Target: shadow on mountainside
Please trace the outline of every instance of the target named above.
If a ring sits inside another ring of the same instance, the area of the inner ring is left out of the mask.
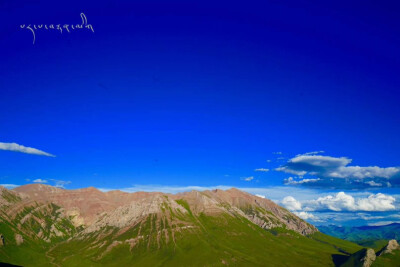
[[[332,261],[333,261],[335,266],[337,267],[340,266],[346,262],[350,256],[351,255],[336,254],[332,254]]]
[[[3,267],[3,266],[8,267],[21,267],[19,265],[15,265],[7,263],[0,262],[0,266]]]

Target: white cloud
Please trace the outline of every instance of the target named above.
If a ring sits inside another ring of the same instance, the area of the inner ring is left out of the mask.
[[[251,181],[255,178],[252,176],[248,177],[241,178],[243,179],[241,180],[247,181]]]
[[[319,199],[307,201],[302,203],[305,211],[325,210],[340,211],[386,211],[393,210],[397,207],[394,206],[395,198],[391,196],[380,193],[376,194],[372,194],[365,198],[361,198],[355,199],[354,197],[343,192],[340,192],[335,195],[330,195],[317,198]]]
[[[321,180],[320,178],[316,178],[308,179],[310,178],[304,179],[297,181],[292,177],[288,177],[290,178],[284,179],[284,184],[287,185],[294,185],[308,183],[313,183]]]
[[[329,176],[335,178],[356,178],[360,179],[369,178],[376,178],[374,177],[386,178],[388,179],[400,173],[400,167],[389,167],[383,168],[376,166],[363,167],[357,166],[347,166],[345,167],[341,167],[328,173]]]
[[[317,210],[326,209],[335,211],[350,210],[354,210],[355,204],[355,198],[350,195],[348,195],[343,192],[340,192],[335,195],[330,195],[323,197],[318,198],[317,200],[313,200],[309,202],[309,204],[306,209],[309,210]]]
[[[256,194],[256,196],[262,198],[266,198],[264,195]]]
[[[370,226],[383,226],[395,223],[400,223],[400,221],[381,221],[379,222],[367,224]]]
[[[367,198],[360,199],[357,201],[357,205],[359,210],[368,211],[381,211],[394,210],[395,208],[396,207],[392,204],[395,202],[395,198],[381,193],[377,193],[379,194],[371,195]]]
[[[357,214],[361,219],[366,220],[376,220],[383,219],[386,217],[384,216],[371,216],[370,214],[364,213],[357,213]]]
[[[292,212],[299,217],[304,220],[308,220],[310,219],[316,221],[320,220],[314,215],[308,212],[300,211],[302,212]]]
[[[338,222],[345,222],[354,220],[358,220],[361,218],[356,213],[352,212],[331,212],[327,211],[329,212],[315,212],[312,214],[318,214],[316,215],[318,219],[313,221],[324,222],[328,224],[338,224]]]
[[[253,171],[260,172],[267,172],[270,170],[266,168],[258,168]]]
[[[309,152],[302,154],[298,154],[297,156],[311,155],[315,155],[326,152],[324,151],[320,150],[322,151],[317,151]]]
[[[273,152],[272,154],[278,155],[282,155],[283,153],[279,151],[277,152]]]
[[[400,218],[395,215],[389,215],[386,213],[396,211],[395,203],[396,199],[392,196],[380,193],[376,194],[371,194],[367,197],[355,197],[340,191],[339,193],[316,198],[317,199],[305,199],[301,201],[298,200],[292,196],[285,196],[282,201],[278,201],[277,203],[282,205],[301,218],[305,220],[311,220],[315,222],[322,222],[345,221],[361,219],[371,221],[378,220],[390,217],[396,218]],[[385,212],[385,214],[374,215],[373,212]],[[361,194],[357,194],[357,196],[361,196]]]
[[[30,154],[40,155],[52,157],[56,157],[55,156],[51,154],[34,148],[28,147],[23,146],[16,143],[6,143],[0,142],[0,150],[5,150],[18,152]]]
[[[344,157],[338,158],[328,156],[314,155],[310,155],[304,154],[306,155],[299,155],[289,160],[287,164],[276,169],[278,171],[282,171],[287,173],[291,173],[296,175],[303,176],[308,173],[313,174],[317,174],[320,172],[325,172],[327,168],[328,170],[332,169],[336,169],[342,166],[345,166],[351,162],[351,160]]]
[[[301,210],[302,208],[302,207],[301,203],[294,198],[295,197],[290,196],[286,196],[282,201],[282,203],[288,210],[292,211]]]
[[[345,157],[336,157],[317,155],[316,152],[311,152],[306,154],[298,155],[291,159],[283,166],[276,168],[276,170],[297,175],[302,177],[307,174],[324,178],[339,178],[354,179],[377,178],[389,179],[398,176],[400,173],[400,167],[387,167],[369,166],[365,167],[355,166],[347,166],[353,161]],[[374,181],[370,181],[366,184],[370,184]],[[378,186],[376,180],[374,186]]]
[[[382,183],[377,183],[374,181],[369,181],[365,182],[365,183],[373,187],[381,187],[382,185]]]
[[[36,179],[32,181],[35,183],[46,183],[49,181],[42,179]]]
[[[67,185],[71,183],[71,181],[67,181],[54,179],[48,179],[51,180],[53,182],[55,187],[62,188],[64,189],[65,187],[65,185]]]

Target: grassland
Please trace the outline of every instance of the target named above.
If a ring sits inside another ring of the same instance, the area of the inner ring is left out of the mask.
[[[230,265],[239,266],[334,266],[333,255],[341,255],[346,256],[362,248],[356,244],[317,233],[309,237],[305,237],[295,232],[282,229],[278,231],[266,231],[255,225],[246,219],[225,214],[217,216],[209,216],[202,214],[195,216],[191,213],[183,214],[176,213],[176,217],[183,222],[189,223],[194,227],[179,229],[175,226],[164,224],[160,227],[154,227],[160,218],[155,215],[147,217],[142,224],[134,226],[129,230],[118,236],[119,229],[111,228],[101,230],[109,234],[101,236],[95,233],[59,243],[48,254],[58,263],[64,266],[214,266]],[[142,238],[132,247],[125,240],[137,238],[139,234]],[[169,235],[159,235],[159,231],[166,231]],[[185,202],[180,203],[190,210]],[[174,239],[170,238],[174,232]]]

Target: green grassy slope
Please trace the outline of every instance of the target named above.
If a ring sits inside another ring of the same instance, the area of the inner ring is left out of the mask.
[[[242,266],[334,266],[333,255],[347,255],[362,248],[353,243],[327,236],[321,233],[317,233],[309,237],[305,237],[295,232],[282,229],[278,231],[266,231],[255,225],[246,219],[225,214],[221,214],[217,216],[207,216],[203,214],[196,216],[190,214],[175,214],[182,222],[190,222],[193,227],[177,231],[174,231],[174,226],[165,224],[160,228],[154,227],[159,218],[150,215],[140,227],[140,235],[144,237],[132,248],[124,240],[138,237],[138,227],[134,227],[123,235],[117,236],[120,229],[103,229],[109,233],[101,238],[95,233],[82,239],[75,239],[68,242],[62,242],[48,253],[64,266],[95,266],[100,265],[115,266],[219,266],[224,264]],[[174,233],[174,240],[168,239],[163,235],[157,239],[159,230]],[[108,246],[117,241],[122,242],[111,248]],[[100,247],[94,244],[108,244]]]
[[[400,265],[400,250],[396,250],[391,254],[386,254],[379,256],[373,264],[372,266],[375,267],[399,267]]]
[[[77,229],[72,224],[69,219],[62,217],[59,211],[60,207],[53,204],[40,205],[36,203],[30,206],[26,206],[11,216],[4,211],[8,208],[4,206],[0,211],[0,234],[2,234],[4,239],[4,245],[0,247],[0,263],[9,263],[26,266],[43,266],[48,265],[49,259],[45,254],[55,243],[63,241],[77,233]],[[17,244],[15,236],[18,234],[23,238],[23,244]],[[56,236],[55,232],[59,233]]]
[[[12,194],[6,196],[10,204],[0,209],[0,234],[4,235],[5,245],[0,247],[0,261],[23,266],[217,266],[231,265],[238,266],[333,266],[363,248],[356,244],[329,236],[318,232],[307,237],[285,228],[263,229],[235,211],[206,214],[192,211],[190,205],[184,199],[176,200],[177,204],[184,208],[187,212],[169,205],[167,201],[163,202],[159,213],[147,215],[136,221],[131,225],[122,229],[116,227],[106,226],[93,232],[75,228],[70,219],[64,216],[61,208],[53,204],[33,203],[21,205],[21,200],[16,198]],[[18,245],[15,238],[16,233],[24,238],[23,244]]]

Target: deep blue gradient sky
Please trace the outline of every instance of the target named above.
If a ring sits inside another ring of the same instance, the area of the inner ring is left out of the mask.
[[[122,188],[142,184],[256,187],[281,186],[288,173],[271,171],[299,153],[323,150],[330,156],[351,158],[354,165],[365,166],[396,167],[400,165],[400,34],[399,7],[394,2],[358,1],[339,3],[269,1],[237,5],[233,3],[181,2],[116,1],[68,2],[56,7],[53,1],[18,1],[2,0],[0,7],[0,142],[15,143],[35,148],[54,154],[55,158],[0,150],[0,184],[23,184],[38,178],[71,181],[67,188],[87,187]],[[37,31],[34,46],[31,31],[19,28],[21,24],[81,23],[80,12],[85,13],[95,32],[86,31],[64,32]],[[254,168],[269,168],[270,172],[254,172]],[[255,177],[252,181],[244,181],[249,176]]]

